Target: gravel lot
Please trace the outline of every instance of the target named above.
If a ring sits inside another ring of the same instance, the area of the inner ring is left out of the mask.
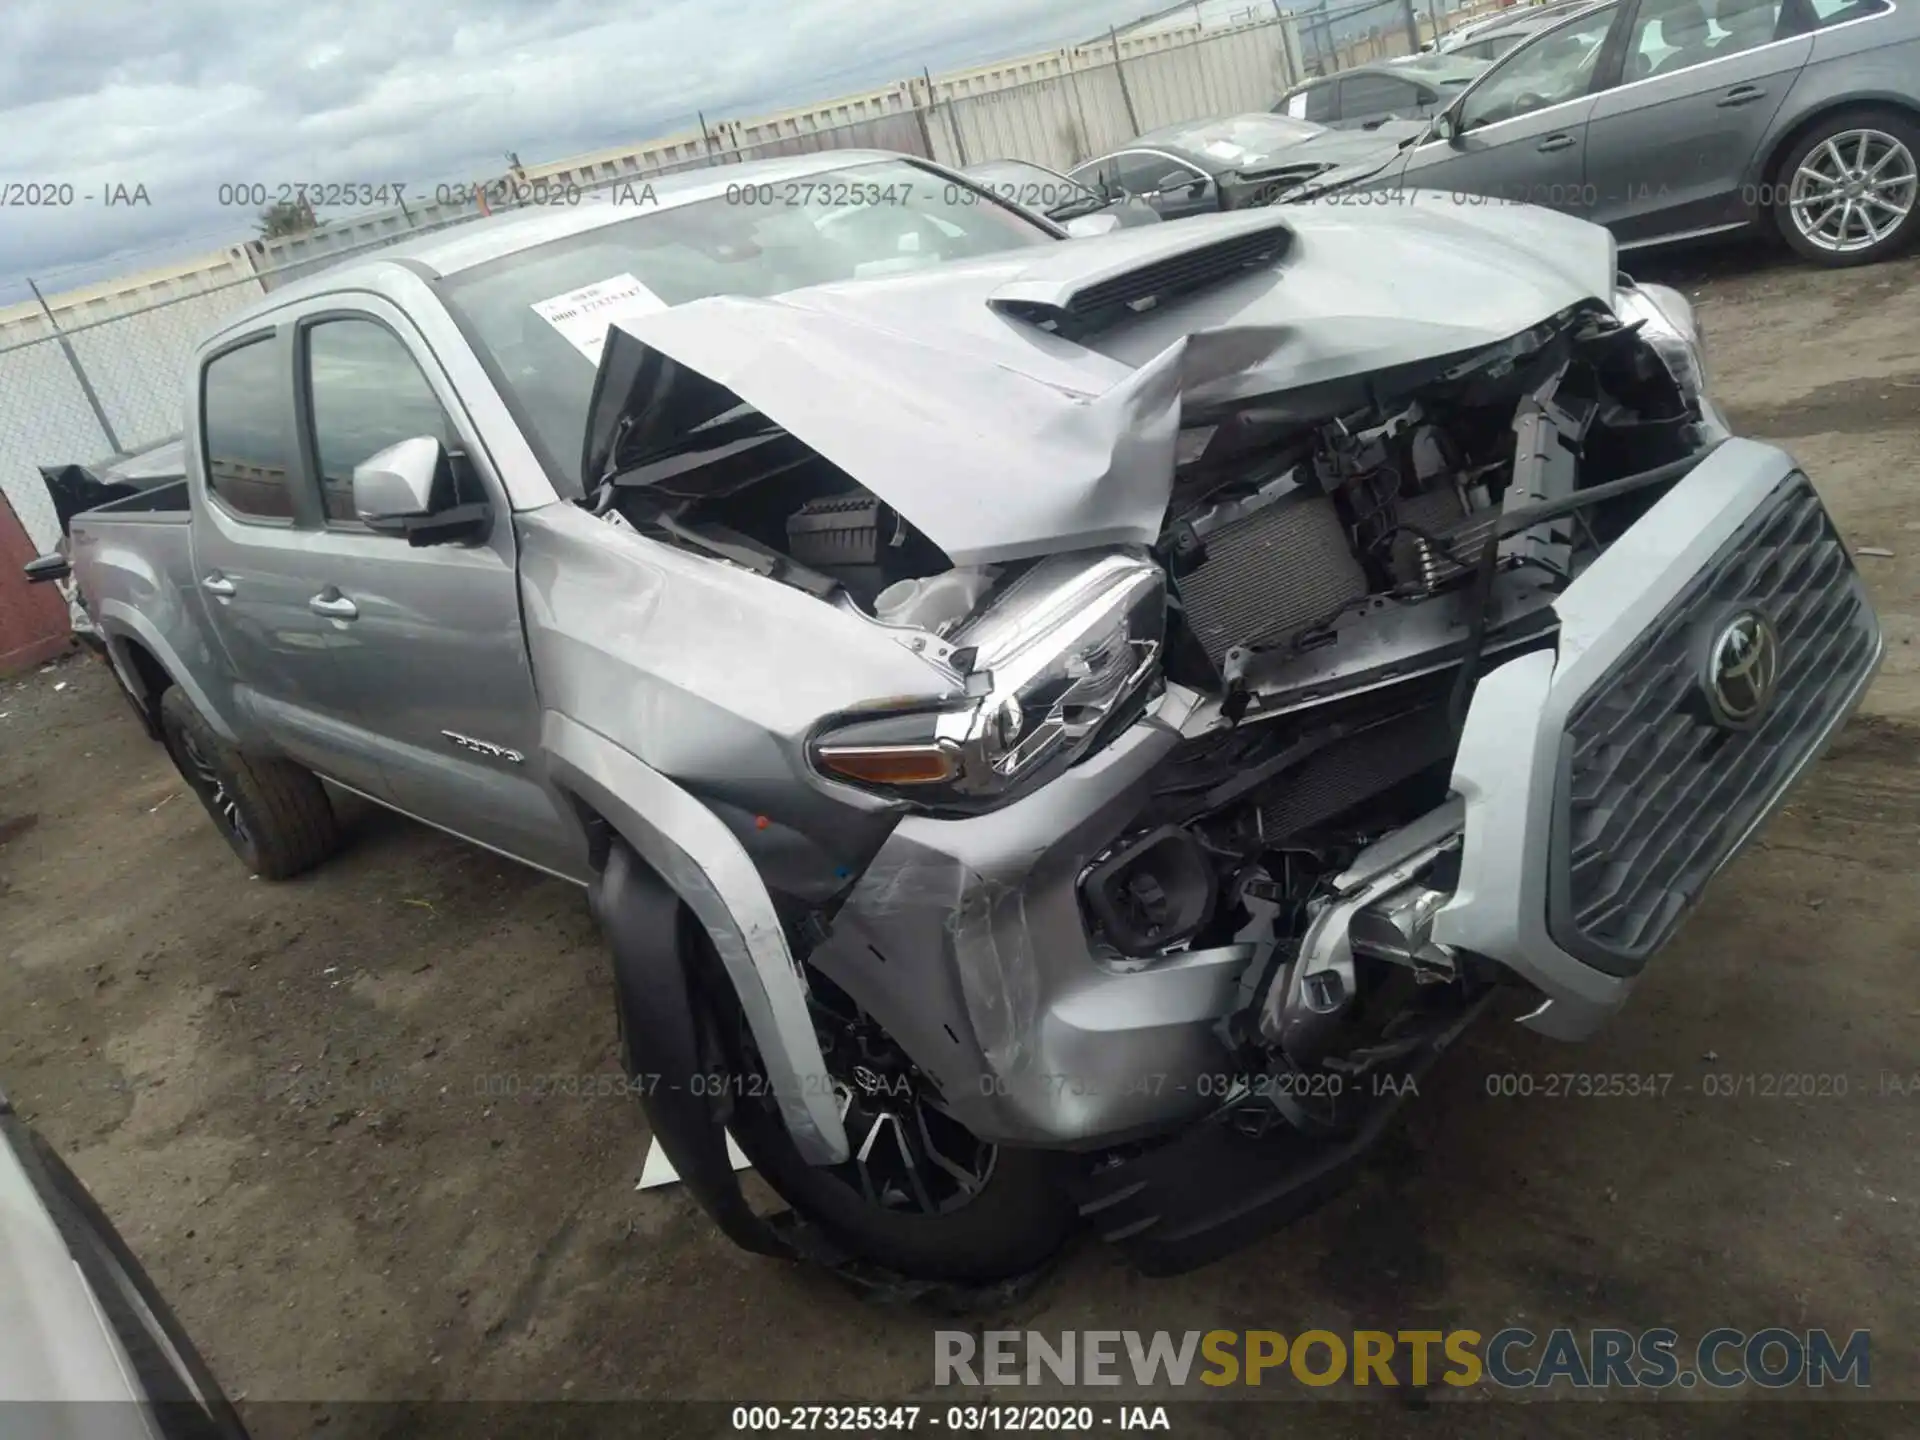
[[[737,1254],[676,1191],[634,1193],[647,1140],[629,1100],[501,1097],[499,1079],[613,1074],[614,1033],[601,952],[579,892],[381,812],[354,812],[351,848],[321,872],[284,886],[249,879],[96,665],[75,660],[0,687],[0,1080],[117,1219],[230,1389],[252,1402],[438,1398],[905,1399],[930,1395],[933,1319],[860,1301],[827,1278]],[[1481,1029],[1443,1069],[1367,1179],[1318,1214],[1228,1263],[1173,1281],[1147,1281],[1091,1246],[997,1324],[1023,1328],[1234,1328],[1669,1325],[1691,1338],[1717,1325],[1871,1328],[1875,1393],[1920,1400],[1920,920],[1920,650],[1912,645],[1920,606],[1920,259],[1849,273],[1819,273],[1756,250],[1671,258],[1637,267],[1698,297],[1722,398],[1742,431],[1787,443],[1815,478],[1852,543],[1893,553],[1863,560],[1889,635],[1889,658],[1864,714],[1649,975],[1623,1018],[1595,1043],[1570,1049],[1503,1025]],[[1664,1099],[1551,1099],[1490,1096],[1489,1075],[1572,1071],[1672,1074]],[[1569,1434],[1597,1417],[1583,1405],[1480,1405],[1420,1417],[1417,1433]],[[1418,1418],[1380,1405],[1299,1407],[1294,1433],[1372,1435]],[[1708,1076],[1844,1076],[1845,1097],[1713,1096]],[[1889,1406],[1796,1407],[1790,1433],[1838,1433],[1892,1418]],[[1273,1434],[1272,1420],[1221,1402],[1181,1430]],[[1754,1434],[1734,1406],[1685,1405],[1687,1434]],[[303,1405],[256,1411],[261,1433],[307,1433]],[[1677,1422],[1668,1405],[1620,1416],[1610,1430],[1630,1435]]]

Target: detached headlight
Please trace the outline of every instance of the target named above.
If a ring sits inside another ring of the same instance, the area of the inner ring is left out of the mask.
[[[1131,551],[1055,557],[1037,563],[951,638],[954,647],[976,651],[967,697],[948,706],[906,708],[884,703],[874,715],[841,716],[816,736],[809,750],[813,765],[823,776],[936,808],[986,809],[1084,756],[1105,730],[1157,677],[1165,623],[1164,573],[1152,560]]]
[[[1708,378],[1702,338],[1691,304],[1677,291],[1665,286],[1641,286],[1623,283],[1616,291],[1613,308],[1617,317],[1625,324],[1641,324],[1641,333],[1659,354],[1682,391],[1691,398],[1704,398]]]

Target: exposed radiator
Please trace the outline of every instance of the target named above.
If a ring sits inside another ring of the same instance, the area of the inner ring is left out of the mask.
[[[1262,831],[1270,842],[1309,829],[1451,757],[1456,744],[1440,707],[1419,708],[1331,744],[1274,783],[1272,797],[1260,809]]]
[[[1335,615],[1342,606],[1364,596],[1369,589],[1364,571],[1353,555],[1335,504],[1325,496],[1311,495],[1284,498],[1208,537],[1205,560],[1177,582],[1189,626],[1217,671],[1230,647],[1272,645]]]

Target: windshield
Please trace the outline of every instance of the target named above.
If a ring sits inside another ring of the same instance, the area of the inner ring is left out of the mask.
[[[1056,241],[1057,236],[1020,213],[907,161],[885,161],[764,184],[742,183],[711,199],[653,209],[578,235],[528,248],[447,278],[441,293],[490,363],[510,405],[563,495],[581,495],[580,456],[600,343],[611,320],[719,294],[762,297],[816,284],[889,274]]]
[[[1243,168],[1260,164],[1269,156],[1325,132],[1326,127],[1309,121],[1269,113],[1240,115],[1209,124],[1160,134],[1160,141],[1215,161],[1225,168]],[[1138,143],[1150,145],[1152,136]]]
[[[1085,185],[1037,165],[1019,161],[1001,160],[970,167],[964,172],[1002,199],[1056,218],[1070,218],[1074,214],[1102,207],[1106,203]]]

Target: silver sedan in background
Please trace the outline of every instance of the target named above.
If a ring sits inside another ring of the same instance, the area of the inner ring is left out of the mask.
[[[1565,211],[1609,227],[1623,249],[1771,226],[1804,258],[1835,267],[1886,259],[1913,241],[1920,137],[1920,9],[1890,0],[1609,0],[1563,20],[1505,56],[1435,119],[1425,137],[1367,175],[1335,177],[1294,199],[1359,202],[1362,192],[1438,192],[1441,204],[1533,203]]]

